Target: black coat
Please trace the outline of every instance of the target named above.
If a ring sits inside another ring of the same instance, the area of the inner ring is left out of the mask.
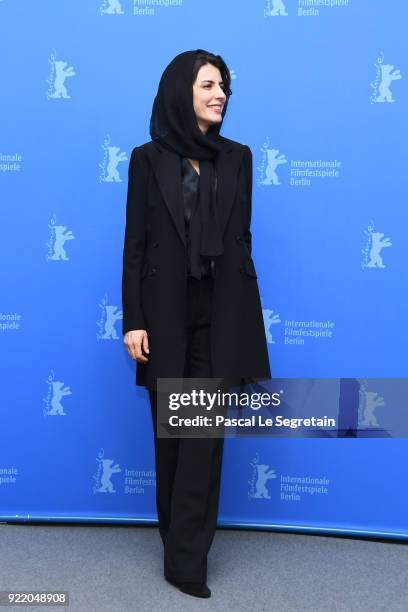
[[[136,384],[156,390],[156,377],[183,377],[187,339],[186,326],[186,301],[187,269],[182,186],[178,155],[161,146],[154,140],[133,149],[130,160],[126,212],[126,223],[123,258],[122,296],[123,310],[123,334],[130,330],[146,329],[148,335],[149,345],[148,364],[136,363]],[[217,181],[219,221],[223,239],[224,253],[217,258],[212,304],[211,341],[211,360],[213,377],[245,382],[271,378],[264,324],[255,267],[251,255],[252,152],[248,146],[223,138],[228,145],[216,159],[215,166]]]

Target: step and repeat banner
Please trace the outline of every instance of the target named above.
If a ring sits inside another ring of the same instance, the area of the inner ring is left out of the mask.
[[[219,525],[406,538],[408,534],[408,499],[405,482],[408,448],[407,392],[408,388],[407,188],[408,90],[407,2],[375,0],[256,0],[251,2],[180,0],[0,0],[0,221],[0,342],[1,348],[0,521],[51,521],[152,522],[156,521],[153,432],[147,391],[135,385],[135,364],[126,353],[121,332],[121,280],[128,165],[132,148],[150,140],[148,129],[152,105],[161,74],[173,57],[184,50],[203,48],[223,56],[232,73],[232,93],[221,134],[250,146],[253,154],[252,252],[257,271],[273,378],[245,388],[247,394],[278,393],[282,401],[270,410],[275,427],[225,439]]]

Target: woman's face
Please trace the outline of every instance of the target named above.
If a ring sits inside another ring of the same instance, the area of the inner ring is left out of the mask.
[[[206,133],[209,126],[219,123],[222,119],[222,112],[226,99],[226,95],[223,90],[224,86],[219,69],[211,64],[206,64],[199,69],[196,80],[193,85],[193,105],[199,127],[203,133]]]

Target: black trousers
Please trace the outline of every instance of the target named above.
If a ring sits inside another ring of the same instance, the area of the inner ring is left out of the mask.
[[[160,534],[164,545],[164,573],[166,577],[179,581],[207,581],[207,556],[215,534],[217,520],[224,438],[157,438],[157,391],[149,390],[150,401],[154,430],[156,473],[156,500]],[[210,350],[210,322],[213,281],[212,277],[205,277],[200,280],[189,277],[187,291],[189,340],[185,366],[184,377],[211,377]]]

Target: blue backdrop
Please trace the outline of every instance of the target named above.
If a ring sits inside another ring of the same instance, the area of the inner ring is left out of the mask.
[[[219,524],[406,537],[408,526],[405,468],[408,458],[406,403],[408,330],[407,325],[407,186],[405,144],[407,140],[407,3],[376,0],[256,0],[251,2],[172,0],[95,0],[91,2],[0,0],[1,113],[0,118],[1,243],[0,326],[1,346],[0,511],[2,520],[151,521],[155,519],[155,480],[152,425],[146,390],[133,384],[135,364],[126,353],[121,332],[121,273],[128,163],[132,148],[149,140],[148,127],[153,100],[163,69],[177,53],[201,47],[222,55],[232,71],[232,94],[222,134],[250,146],[254,158],[252,236],[274,381],[252,390],[285,391],[285,415],[317,412],[338,417],[338,430],[228,439],[225,444]]]

